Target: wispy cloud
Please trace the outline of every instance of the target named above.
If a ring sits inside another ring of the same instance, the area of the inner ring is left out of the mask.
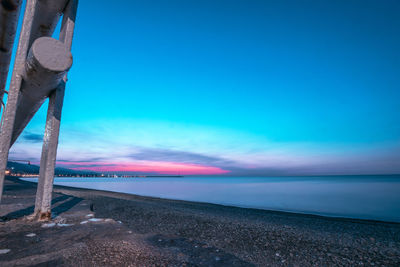
[[[43,142],[43,136],[42,134],[38,134],[30,132],[26,132],[22,135],[22,139],[25,141],[34,143],[38,143]]]
[[[182,151],[166,149],[154,148],[139,148],[137,152],[130,154],[128,157],[135,160],[159,161],[162,162],[175,162],[186,163],[201,164],[218,166],[223,165],[233,164],[233,161],[213,156],[205,155],[197,153]]]
[[[386,143],[364,145],[352,144],[337,144],[286,142],[273,142],[264,137],[242,132],[185,125],[135,121],[106,121],[87,123],[83,125],[64,125],[61,134],[57,159],[57,164],[68,168],[118,172],[129,172],[170,173],[203,174],[247,175],[256,176],[271,175],[324,174],[391,173],[400,172],[400,144]],[[9,156],[20,159],[28,159],[32,161],[39,161],[41,150],[41,143],[42,137],[33,131],[28,131],[13,147]]]

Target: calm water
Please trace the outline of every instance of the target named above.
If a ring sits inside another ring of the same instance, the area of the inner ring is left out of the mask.
[[[135,194],[145,196],[213,203],[235,206],[305,213],[332,216],[400,222],[400,175],[395,176],[349,176],[293,177],[260,178],[238,177],[233,178],[219,177],[151,178],[55,178],[55,184],[75,187],[95,189]],[[23,180],[36,181],[36,178],[27,178]]]

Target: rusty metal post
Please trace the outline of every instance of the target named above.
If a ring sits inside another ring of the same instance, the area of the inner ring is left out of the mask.
[[[16,31],[17,29],[18,21],[22,0],[3,0],[0,4],[0,101],[4,100],[3,99],[8,73]],[[1,113],[3,103],[3,101],[1,106],[0,104],[0,111]]]
[[[34,216],[41,220],[51,220],[51,204],[56,158],[62,109],[66,82],[67,78],[65,74],[64,80],[57,89],[50,97],[48,109],[44,139],[41,160],[38,186],[36,196]],[[69,50],[71,49],[78,2],[77,0],[71,0],[65,9],[61,28],[60,41],[64,43]]]
[[[28,41],[31,35],[33,21],[38,0],[28,0],[26,5],[22,28],[20,34],[18,48],[15,60],[10,87],[7,103],[4,113],[4,118],[0,131],[0,202],[2,196],[3,190],[5,171],[7,164],[10,146],[16,111],[18,98],[20,91],[22,80],[22,73],[25,67],[25,62],[29,47]]]

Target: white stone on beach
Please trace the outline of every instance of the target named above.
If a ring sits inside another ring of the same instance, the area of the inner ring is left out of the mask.
[[[30,233],[25,236],[27,237],[33,237],[37,235],[34,233]]]
[[[104,220],[105,219],[97,218],[93,218],[89,219],[89,221],[94,222],[99,222]]]
[[[5,254],[11,251],[10,249],[0,249],[0,254]]]
[[[86,217],[89,217],[87,218],[92,217],[95,215],[93,214],[87,214]]]
[[[86,220],[81,222],[79,223],[81,224],[85,224],[89,222]]]
[[[120,224],[122,224],[122,222],[120,221],[116,221]]]
[[[57,226],[64,227],[72,226],[73,224],[59,223],[58,222]]]
[[[43,228],[48,228],[53,227],[57,224],[53,223],[46,223],[41,226]]]

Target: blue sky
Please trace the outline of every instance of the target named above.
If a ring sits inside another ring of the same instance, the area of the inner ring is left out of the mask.
[[[400,3],[396,1],[238,1],[183,1],[117,1],[80,1],[73,46],[74,63],[69,75],[63,113],[57,164],[73,168],[148,173],[250,175],[345,174],[400,173],[400,36],[398,32],[400,25]],[[39,160],[41,146],[40,140],[44,130],[45,111],[42,107],[11,151],[10,158]]]

